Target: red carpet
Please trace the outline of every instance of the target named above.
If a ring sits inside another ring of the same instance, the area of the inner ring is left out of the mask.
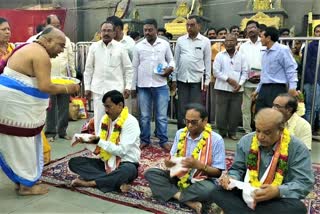
[[[163,160],[167,154],[158,146],[150,146],[143,150],[139,170],[139,176],[133,183],[129,192],[124,194],[115,192],[109,193],[104,193],[94,188],[72,188],[70,185],[71,181],[77,176],[70,171],[69,171],[67,163],[70,158],[78,156],[84,156],[88,157],[92,156],[90,151],[84,150],[54,161],[45,167],[43,173],[41,180],[53,186],[65,188],[105,200],[132,207],[156,213],[192,213],[192,211],[186,207],[174,202],[162,203],[157,201],[151,197],[151,192],[146,181],[143,176],[143,171],[151,167],[163,167]],[[305,202],[311,213],[320,213],[320,164],[313,164],[313,168],[315,172],[316,179],[316,183],[314,187],[314,191],[309,195]],[[234,153],[230,151],[226,151],[226,161],[227,167],[230,167],[233,159]]]

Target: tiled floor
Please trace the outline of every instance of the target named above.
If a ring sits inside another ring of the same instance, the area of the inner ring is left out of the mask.
[[[50,187],[50,191],[48,194],[41,196],[18,196],[14,190],[14,184],[12,184],[0,170],[0,213],[12,213],[16,214],[21,213],[93,213],[128,213],[132,214],[145,213],[149,213],[142,210],[137,209],[109,202],[82,194],[63,189],[52,187]],[[62,157],[80,150],[84,147],[80,145],[72,148],[69,141],[60,139],[52,143],[52,159],[54,159]],[[313,143],[312,158],[313,162],[320,163],[320,142],[314,141]],[[84,121],[79,121],[75,122],[70,122],[68,131],[70,135],[78,132]],[[236,142],[225,138],[226,149],[235,150]],[[169,125],[169,138],[173,140],[176,130],[176,125]]]

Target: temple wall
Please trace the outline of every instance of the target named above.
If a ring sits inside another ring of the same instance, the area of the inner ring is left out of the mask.
[[[68,13],[67,17],[65,30],[68,36],[77,41],[84,41],[91,40],[94,34],[99,28],[100,23],[105,20],[105,18],[113,14],[115,5],[118,0],[41,0],[40,3],[51,3],[58,4],[68,9]],[[204,15],[211,20],[210,26],[218,28],[224,26],[229,28],[231,25],[240,24],[241,18],[237,13],[241,11],[246,11],[247,0],[202,0],[203,5]],[[305,16],[309,11],[313,11],[316,14],[320,14],[320,0],[282,0],[283,7],[287,12],[289,17],[286,22],[286,27],[291,28],[294,24],[296,35],[305,35],[306,33],[304,24],[305,20]],[[133,0],[140,15],[140,19],[155,18],[158,22],[160,27],[164,25],[163,16],[168,16],[172,15],[173,10],[176,5],[176,0]],[[0,8],[18,8],[25,7],[27,3],[31,5],[34,4],[39,3],[39,0],[25,0],[22,5],[21,0],[0,0]]]

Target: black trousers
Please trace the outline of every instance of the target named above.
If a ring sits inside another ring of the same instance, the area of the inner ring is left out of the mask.
[[[121,185],[129,183],[133,181],[138,175],[138,164],[129,162],[121,162],[118,168],[111,172],[112,173],[107,174],[105,170],[105,166],[103,161],[99,159],[83,157],[76,157],[69,160],[69,167],[71,171],[79,175],[83,180],[90,181],[94,180],[96,182],[97,188],[103,192],[118,191]]]
[[[150,168],[145,172],[144,177],[148,182],[154,198],[161,201],[168,201],[173,198],[173,197],[177,192],[181,191],[179,203],[184,203],[190,201],[197,201],[202,203],[203,208],[201,213],[206,213],[210,207],[211,203],[211,195],[214,187],[215,189],[216,187],[213,181],[209,179],[196,182],[192,184],[187,188],[183,190],[179,190],[178,185],[177,187],[178,179],[175,177],[171,178],[169,172],[161,169],[154,168]]]
[[[193,103],[200,103],[201,105],[201,83],[186,83],[178,81],[177,80],[178,96],[178,103],[177,101],[178,110],[177,108],[178,121],[177,123],[178,129],[184,128],[185,126],[184,122],[183,122],[185,118],[185,109],[188,104]]]
[[[250,209],[242,199],[242,191],[237,189],[231,190],[230,191],[222,189],[221,187],[216,187],[218,188],[213,188],[211,197],[216,204],[221,208],[222,208],[225,214],[245,214],[249,213],[262,214],[275,214],[279,213],[284,214],[306,214],[307,212],[305,205],[298,199],[290,198],[279,198],[272,200],[261,202],[257,204],[255,210]]]
[[[233,93],[233,92],[224,91],[220,90],[216,90],[216,124],[220,135],[224,135],[228,134],[230,136],[228,137],[236,135],[237,128],[239,124],[241,117],[242,92]]]
[[[282,93],[286,93],[288,92],[286,84],[262,84],[262,85],[259,92],[258,97],[256,101],[256,105],[255,112],[256,113],[263,108],[267,108],[267,107],[271,108],[273,104],[274,99],[280,94]]]

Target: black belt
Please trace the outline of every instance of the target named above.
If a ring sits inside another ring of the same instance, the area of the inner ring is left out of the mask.
[[[284,83],[263,83],[262,86],[282,86],[286,87],[288,85]]]

